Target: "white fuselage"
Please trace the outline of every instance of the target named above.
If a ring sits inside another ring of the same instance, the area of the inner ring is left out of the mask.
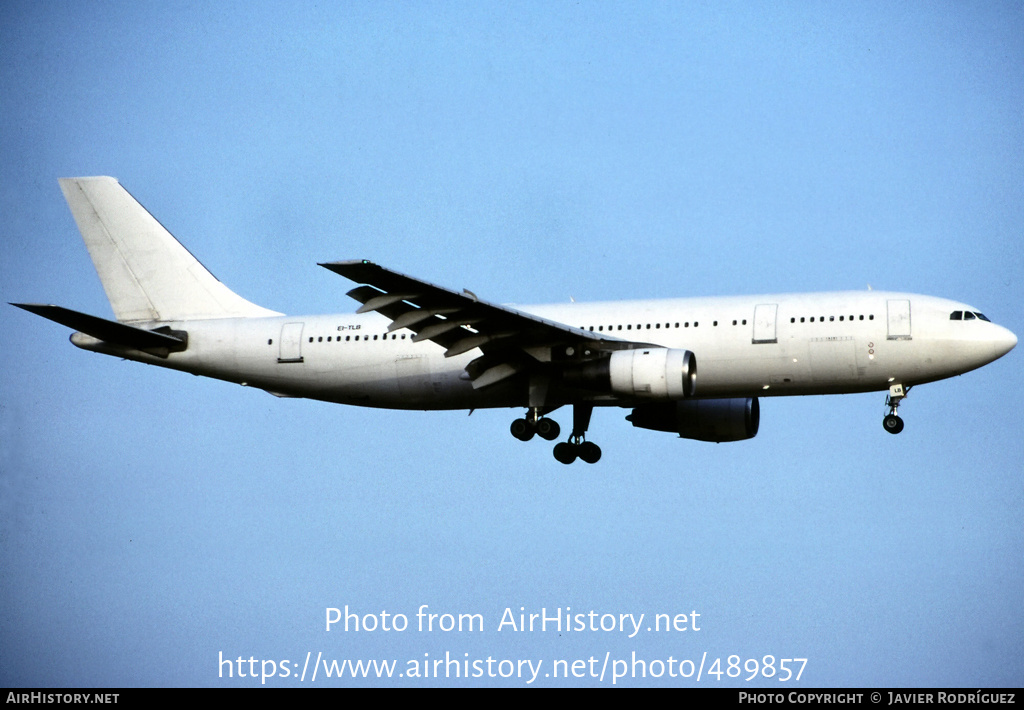
[[[977,313],[971,306],[944,299],[903,293],[869,291],[519,306],[518,310],[591,332],[601,339],[618,339],[692,351],[697,361],[696,398],[710,398],[827,394],[886,390],[893,384],[914,385],[965,373],[1002,356],[1016,344],[1016,337],[1005,328],[978,318],[950,320],[954,311]],[[407,409],[443,409],[528,406],[525,387],[474,388],[464,367],[481,353],[475,350],[447,359],[443,348],[429,341],[414,342],[408,330],[387,331],[389,320],[375,313],[255,318],[228,318],[161,323],[188,332],[188,348],[164,358],[110,345],[76,332],[71,341],[80,347],[264,389],[275,394],[366,406]],[[631,406],[634,402],[605,394],[586,398],[596,404]]]

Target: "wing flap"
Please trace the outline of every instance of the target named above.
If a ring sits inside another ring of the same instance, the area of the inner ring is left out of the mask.
[[[409,310],[395,318],[389,326],[387,332],[392,332],[404,328],[411,328],[422,321],[436,315],[447,316],[458,312],[458,308],[439,309],[415,308]]]
[[[519,373],[522,368],[510,363],[501,363],[485,371],[471,382],[474,389],[479,389],[493,385],[503,381]]]

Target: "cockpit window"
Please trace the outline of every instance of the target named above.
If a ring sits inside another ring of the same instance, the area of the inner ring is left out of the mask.
[[[985,315],[979,312],[961,311],[953,311],[950,315],[950,320],[970,320],[979,319],[988,322],[992,322]]]

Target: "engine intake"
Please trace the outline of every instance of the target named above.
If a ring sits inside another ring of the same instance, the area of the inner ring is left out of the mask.
[[[745,440],[756,436],[759,426],[759,405],[758,398],[709,399],[646,404],[635,408],[627,418],[635,427],[677,433],[683,438],[713,442],[727,442]]]

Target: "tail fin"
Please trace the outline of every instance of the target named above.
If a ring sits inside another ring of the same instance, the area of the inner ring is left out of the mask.
[[[240,317],[257,317],[281,315],[243,299],[218,280],[113,178],[108,177],[60,178],[59,183],[87,247],[117,320],[123,323]]]

